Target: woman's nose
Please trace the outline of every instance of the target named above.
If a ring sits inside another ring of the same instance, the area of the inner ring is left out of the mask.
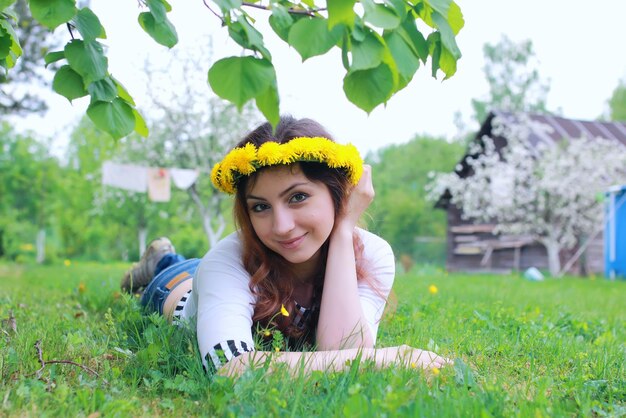
[[[295,224],[293,217],[289,210],[276,210],[274,215],[273,226],[273,232],[278,235],[284,235],[290,232],[294,228]]]

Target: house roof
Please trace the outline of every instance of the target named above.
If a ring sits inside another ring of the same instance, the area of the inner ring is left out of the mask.
[[[514,122],[524,117],[528,118],[532,121],[544,124],[551,128],[548,133],[540,130],[532,130],[529,140],[540,140],[550,139],[554,141],[559,141],[565,138],[577,138],[585,136],[589,138],[593,138],[600,137],[618,141],[626,147],[626,122],[587,121],[583,120],[570,119],[545,113],[514,113],[496,110],[491,112],[481,127],[481,132],[487,125],[490,131],[493,117],[498,117],[506,121]]]
[[[530,113],[510,112],[498,110],[493,110],[488,115],[472,141],[479,141],[483,136],[487,135],[491,137],[493,119],[497,117],[509,123],[529,120],[536,123],[537,127],[541,124],[546,125],[549,129],[531,129],[528,139],[533,145],[542,142],[551,141],[558,142],[566,138],[579,138],[584,136],[590,138],[604,138],[617,141],[626,147],[626,122],[591,121],[570,119],[545,113]],[[466,161],[470,155],[466,152],[457,165],[455,171],[460,177],[465,177],[471,174],[469,166]],[[434,205],[438,208],[447,208],[451,196],[447,190]],[[503,147],[506,143],[506,138],[494,137],[494,142],[497,147]]]

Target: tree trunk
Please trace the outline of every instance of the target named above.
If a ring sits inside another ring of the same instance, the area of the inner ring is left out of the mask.
[[[138,230],[139,253],[140,257],[141,257],[146,249],[147,241],[148,230],[146,226],[140,226]]]
[[[552,277],[558,277],[561,270],[560,255],[561,246],[555,241],[545,241],[544,245],[547,251],[548,259],[549,270]]]
[[[215,195],[211,196],[212,206],[217,214],[214,218],[211,211],[202,201],[198,193],[195,184],[188,189],[188,191],[192,199],[198,208],[202,218],[202,225],[209,244],[209,248],[212,248],[218,242],[222,235],[225,228],[225,221],[222,215],[219,211],[219,197]],[[214,230],[213,221],[217,221],[217,226]]]
[[[44,228],[40,228],[37,234],[36,241],[36,249],[37,253],[36,257],[36,261],[39,265],[45,261],[45,247],[46,233]]]

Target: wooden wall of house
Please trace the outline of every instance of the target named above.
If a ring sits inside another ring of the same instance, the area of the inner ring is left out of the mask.
[[[459,248],[463,246],[464,241],[473,244],[479,241],[484,243],[498,241],[512,242],[524,240],[524,238],[497,236],[490,232],[489,224],[476,224],[461,218],[461,211],[453,205],[449,205],[447,212],[447,233],[446,268],[450,271],[470,271],[509,272],[517,269],[523,271],[530,267],[535,267],[542,270],[548,270],[548,261],[546,249],[539,243],[529,243],[519,246],[519,259],[516,264],[515,248],[501,248],[493,250],[488,265],[481,265],[485,252],[473,254],[458,254]],[[584,257],[573,265],[568,274],[604,274],[603,238],[600,234],[587,249]],[[562,267],[569,260],[576,250],[564,251],[561,255]],[[458,231],[466,229],[463,233]]]

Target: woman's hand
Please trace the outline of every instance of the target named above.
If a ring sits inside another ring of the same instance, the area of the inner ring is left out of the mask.
[[[373,201],[375,194],[372,182],[371,166],[366,164],[363,167],[363,173],[357,185],[350,190],[344,210],[344,212],[336,223],[335,228],[345,226],[348,230],[352,231],[357,224],[360,217],[371,203]]]
[[[406,345],[402,345],[397,347],[396,361],[399,363],[408,367],[428,369],[437,368],[452,364],[452,361],[440,356],[433,352],[419,349]]]

